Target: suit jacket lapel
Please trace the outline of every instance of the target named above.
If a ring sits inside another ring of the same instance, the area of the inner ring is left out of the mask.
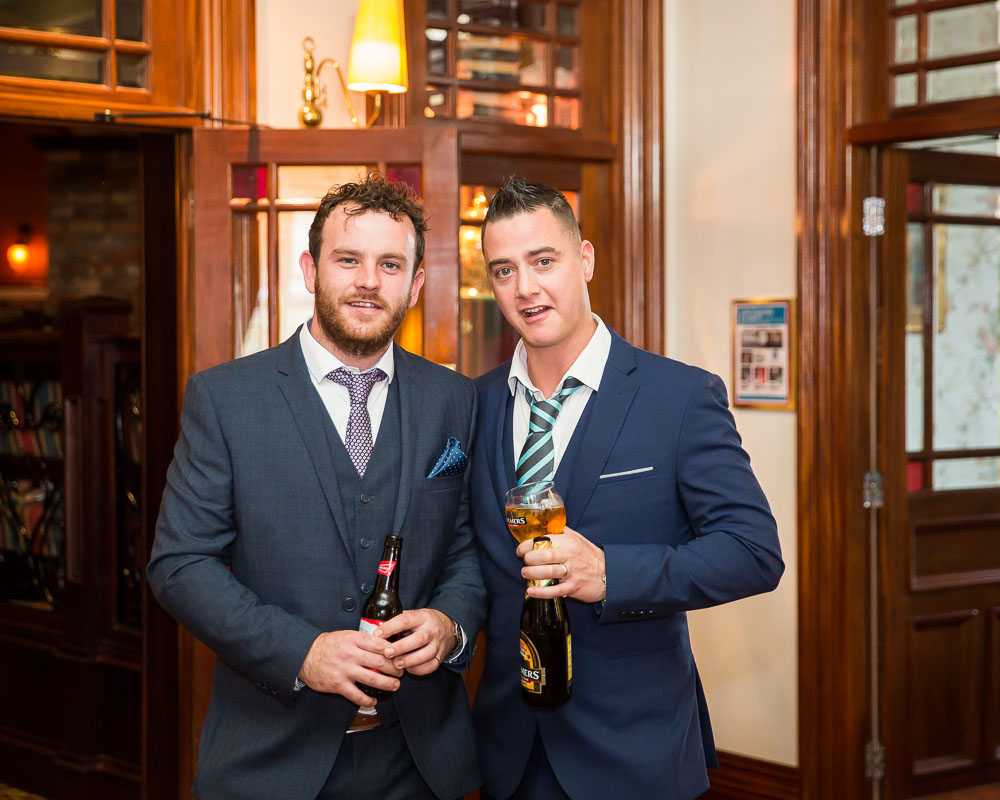
[[[501,370],[489,388],[483,413],[487,428],[486,442],[488,463],[501,513],[505,511],[504,500],[507,490],[516,484],[512,438],[513,399],[510,393],[507,379],[508,371]]]
[[[309,374],[302,354],[298,328],[296,333],[281,345],[278,357],[279,386],[308,452],[340,536],[349,555],[354,552],[339,492],[335,484],[335,473],[329,432],[331,428],[335,437],[336,432]]]
[[[420,465],[416,457],[417,445],[421,429],[419,422],[422,418],[423,389],[420,381],[416,380],[413,375],[413,364],[410,354],[394,343],[394,363],[395,373],[394,380],[398,381],[398,388],[400,404],[400,417],[401,467],[392,530],[393,535],[399,535],[405,518],[410,495],[414,482],[424,476],[414,474],[415,470],[420,471]]]
[[[595,404],[585,429],[577,428],[574,437],[583,435],[577,464],[572,465],[571,482],[565,499],[569,526],[575,528],[593,493],[612,449],[616,442],[639,385],[638,379],[632,374],[636,365],[632,346],[612,331],[612,345],[599,390],[593,398]]]

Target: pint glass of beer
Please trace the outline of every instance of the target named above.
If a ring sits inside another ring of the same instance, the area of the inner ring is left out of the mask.
[[[507,525],[517,542],[523,542],[539,536],[548,536],[562,533],[566,523],[566,512],[563,500],[555,490],[552,481],[525,484],[508,490],[505,496],[505,508]]]

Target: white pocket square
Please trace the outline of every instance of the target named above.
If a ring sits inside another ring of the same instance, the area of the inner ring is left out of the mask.
[[[645,467],[611,473],[603,474],[599,476],[599,480],[604,479],[627,476],[649,472],[654,470],[654,466]]]

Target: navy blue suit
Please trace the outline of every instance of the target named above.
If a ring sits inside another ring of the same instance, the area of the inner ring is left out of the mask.
[[[536,710],[520,698],[518,632],[524,588],[514,542],[505,525],[503,496],[515,484],[512,433],[513,400],[507,384],[509,362],[478,378],[479,415],[472,469],[472,507],[483,570],[491,600],[487,622],[486,666],[477,691],[474,713],[486,792],[492,797],[507,798],[517,787],[537,730],[553,770],[567,794],[575,800],[642,797],[688,800],[708,789],[706,766],[717,765],[707,705],[690,646],[686,613],[774,589],[783,570],[776,526],[728,410],[725,386],[716,375],[635,348],[612,332],[612,346],[599,391],[591,397],[556,474],[555,483],[566,504],[569,525],[605,551],[607,583],[606,605],[568,601],[572,632],[573,682],[571,699],[557,710]]]

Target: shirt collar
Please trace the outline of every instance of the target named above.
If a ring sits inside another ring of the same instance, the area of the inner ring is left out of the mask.
[[[610,331],[598,315],[592,314],[597,327],[591,339],[560,381],[560,386],[567,376],[571,375],[596,392],[599,388],[610,351],[612,341]],[[527,366],[527,352],[522,339],[516,346],[508,376],[508,385],[512,395],[516,394],[518,383],[524,386],[537,398],[542,398],[541,393],[530,379]]]
[[[351,372],[361,372],[357,368],[344,363],[315,339],[311,333],[310,328],[312,320],[301,326],[299,337],[300,344],[307,368],[315,385],[319,385],[330,372],[342,367]],[[392,382],[394,375],[394,349],[391,343],[373,367],[377,367],[383,370],[387,377],[387,384]]]

